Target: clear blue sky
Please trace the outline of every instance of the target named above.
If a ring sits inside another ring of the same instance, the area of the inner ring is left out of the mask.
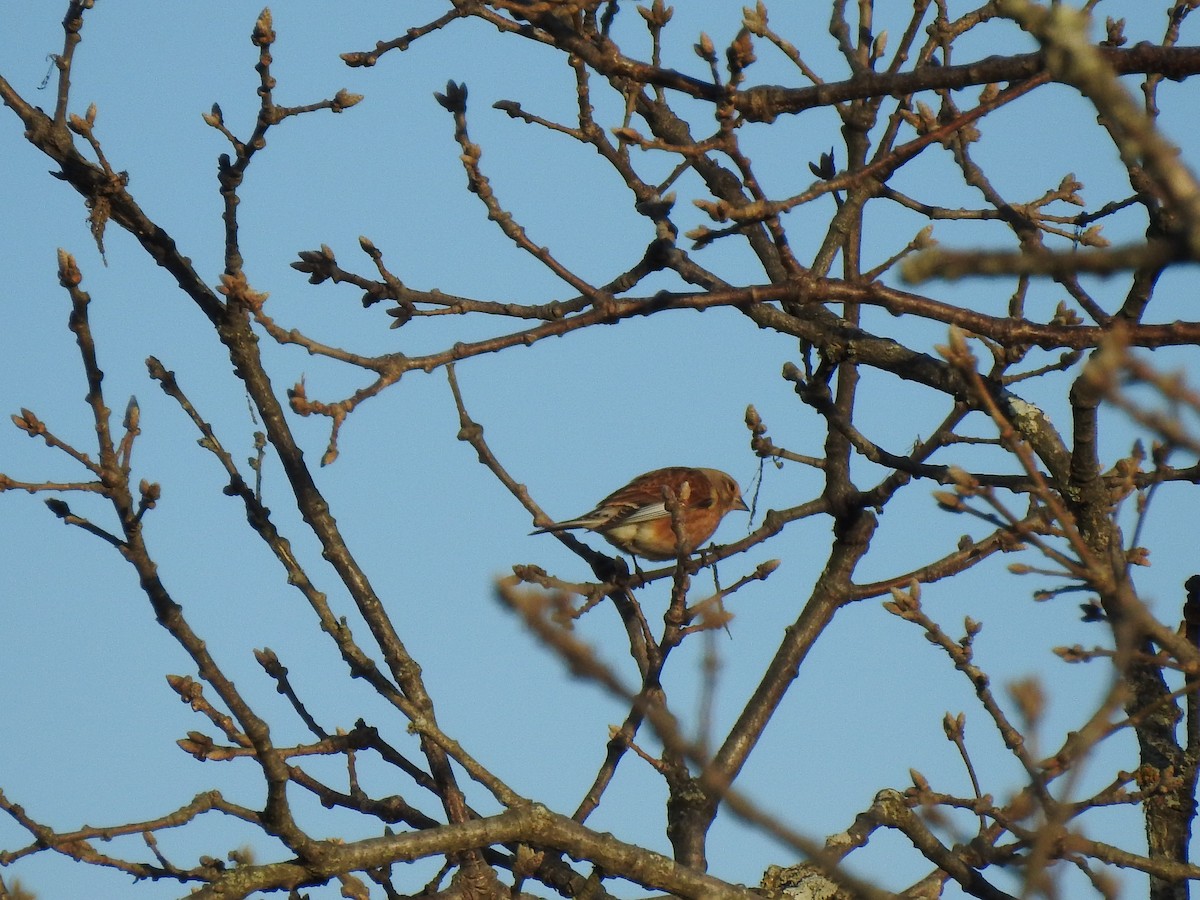
[[[294,2],[275,7],[277,103],[317,102],[344,87],[367,98],[344,115],[316,114],[283,123],[251,167],[240,206],[246,273],[280,324],[361,352],[423,353],[496,332],[497,324],[446,317],[391,331],[381,305],[364,311],[350,287],[312,286],[288,265],[299,251],[329,244],[345,267],[370,272],[356,239],[368,235],[407,285],[488,299],[543,303],[572,293],[534,260],[511,247],[467,192],[449,117],[431,97],[451,78],[469,85],[471,130],[497,194],[535,240],[595,284],[624,269],[650,238],[619,182],[578,146],[491,110],[494,100],[516,99],[533,113],[570,121],[571,73],[555,55],[471,24],[431,37],[369,69],[347,69],[338,58],[434,17],[439,3]],[[340,659],[245,520],[179,409],[148,380],[143,360],[159,356],[239,461],[250,455],[256,423],[207,321],[125,233],[109,227],[106,266],[89,236],[81,200],[22,139],[19,119],[0,110],[0,311],[0,409],[32,408],[60,437],[92,450],[81,369],[66,322],[70,302],[56,281],[55,248],[74,252],[84,273],[109,404],[118,412],[136,394],[143,416],[134,474],[163,484],[163,500],[146,521],[162,579],[221,664],[271,722],[278,745],[309,737],[252,658],[252,648],[274,648],[324,726],[350,728],[361,715],[411,751],[402,722],[346,674]],[[518,563],[533,563],[575,580],[589,573],[551,537],[529,537],[530,518],[463,445],[444,372],[416,373],[357,412],[343,428],[340,460],[316,474],[341,527],[424,671],[444,729],[519,791],[565,813],[573,810],[600,763],[608,729],[624,712],[593,686],[577,682],[494,601],[492,583]],[[173,744],[190,730],[212,731],[166,688],[166,673],[195,674],[154,617],[129,567],[105,544],[54,519],[37,496],[0,494],[0,722],[0,790],[58,830],[159,816],[212,786],[253,807],[263,799],[252,763],[198,764]],[[750,490],[758,468],[741,417],[753,402],[782,446],[820,456],[822,425],[777,374],[798,348],[727,309],[656,316],[463,363],[458,372],[467,405],[500,458],[552,516],[576,515],[636,473],[672,463],[722,467]],[[1021,775],[974,701],[969,684],[913,629],[869,602],[844,610],[818,644],[739,785],[766,808],[818,839],[845,828],[881,787],[906,787],[911,766],[948,791],[970,792],[966,775],[940,730],[943,712],[968,711],[968,740],[988,790],[1017,789]],[[217,101],[234,132],[248,134],[257,107],[252,30],[257,4],[162,4],[130,0],[89,11],[74,73],[73,113],[97,104],[96,134],[140,203],[215,285],[223,265],[215,157],[227,148],[200,117]],[[1098,672],[1057,662],[1049,647],[1103,641],[1101,630],[1080,623],[1075,599],[1035,605],[1029,595],[1045,582],[1009,579],[999,557],[954,583],[924,592],[930,611],[954,634],[967,614],[985,623],[977,658],[998,684],[1037,675],[1052,699],[1040,746],[1047,751],[1085,720],[1104,683]],[[1074,171],[1094,205],[1122,194],[1116,154],[1078,145],[1092,115],[1069,89],[1045,90],[985,124],[977,154],[1013,201],[1031,200]],[[830,543],[829,521],[816,517],[721,569],[726,583],[773,556],[785,561],[770,581],[736,595],[730,634],[714,638],[721,663],[717,735],[729,726],[809,592]],[[861,580],[883,577],[940,556],[961,532],[982,535],[983,526],[935,511],[929,484],[914,483],[888,512]],[[7,0],[0,7],[0,72],[36,105],[54,106],[49,54],[60,51],[62,3]],[[1171,621],[1194,562],[1195,509],[1178,489],[1161,495],[1144,541],[1155,553],[1139,582]],[[837,131],[821,110],[746,136],[750,153],[776,196],[798,192]],[[182,896],[177,884],[128,886],[128,878],[40,854],[4,871],[44,897]],[[666,851],[659,780],[631,758],[591,825]],[[865,377],[863,422],[897,453],[931,430],[942,412],[913,388],[876,374]],[[714,874],[754,884],[767,864],[793,861],[779,846],[722,817],[710,843]],[[335,401],[368,381],[360,373],[289,348],[265,347],[279,391],[304,378],[310,398]],[[737,32],[741,3],[678,4],[667,61],[704,74],[689,46],[704,28],[721,47]],[[266,501],[338,613],[358,619],[293,512],[281,472],[266,466]],[[28,481],[81,478],[77,466],[12,428],[0,428],[0,472]],[[255,840],[260,862],[279,852],[214,815],[197,828],[161,836],[162,849],[182,864]],[[771,20],[830,81],[845,76],[824,26],[777,4]],[[899,889],[926,871],[895,839],[879,837],[861,854],[862,870]],[[759,509],[790,507],[818,494],[821,480],[812,470],[766,468]],[[607,605],[588,616],[578,629],[633,684],[619,621]],[[703,641],[675,659],[668,685],[676,712],[693,723]],[[898,251],[923,224],[899,212],[867,231],[868,267]],[[1128,17],[1131,41],[1160,39],[1162,3],[1101,2],[1100,16]],[[976,281],[933,286],[935,296],[999,312],[1010,287]],[[726,241],[699,256],[733,283],[763,280],[744,248]],[[959,50],[957,62],[1034,45],[1012,26],[997,24]],[[812,257],[830,198],[786,218],[798,257]],[[314,834],[361,837],[365,823],[297,801]],[[1128,739],[1085,774],[1079,792],[1138,762]],[[1114,812],[1088,835],[1137,846],[1140,821]],[[1195,133],[1171,101],[1191,86],[1163,86],[1164,127],[1179,142]],[[1003,237],[995,227],[938,228],[948,246],[980,246]],[[917,192],[952,173],[933,153],[901,181]],[[773,52],[763,47],[751,81],[798,83]],[[314,466],[327,441],[325,420],[294,422]],[[71,496],[75,511],[112,524],[100,499]],[[22,830],[0,816],[0,849],[24,846]],[[1162,306],[1192,293],[1181,276],[1160,288]],[[946,335],[904,326],[900,334],[928,348]],[[680,185],[682,230],[703,222]],[[1040,287],[1031,307],[1052,310],[1061,292]],[[1109,460],[1126,451],[1133,433],[1113,431]],[[368,789],[418,795],[389,775]],[[652,620],[666,603],[660,587],[643,598]],[[746,517],[733,515],[717,538],[743,535]],[[1195,360],[1163,351],[1155,360],[1196,370]],[[1132,218],[1113,240],[1136,240],[1142,223]],[[149,859],[133,841],[103,848]],[[960,187],[941,202],[979,203]],[[1061,417],[1061,398],[1030,396]],[[1110,305],[1122,282],[1095,286]],[[639,19],[631,7],[621,14],[628,34]],[[309,766],[339,784],[331,764]],[[597,113],[618,124],[610,101]]]

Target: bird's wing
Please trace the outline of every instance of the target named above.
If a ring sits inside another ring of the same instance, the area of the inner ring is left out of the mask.
[[[550,533],[583,528],[600,532],[627,525],[632,525],[663,518],[669,515],[664,502],[660,502],[642,505],[629,505],[623,508],[602,507],[578,518],[553,523],[535,530],[530,534]]]
[[[630,507],[628,512],[621,512],[611,518],[606,525],[621,526],[635,524],[659,519],[669,516],[664,500],[653,503]]]

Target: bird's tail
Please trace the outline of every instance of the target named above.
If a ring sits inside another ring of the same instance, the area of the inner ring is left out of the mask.
[[[562,531],[591,527],[596,524],[596,520],[589,518],[577,519],[551,523],[546,526],[537,528],[529,534],[534,535],[546,533],[556,533]]]

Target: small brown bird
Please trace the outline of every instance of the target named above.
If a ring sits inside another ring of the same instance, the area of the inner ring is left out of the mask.
[[[735,480],[723,471],[707,468],[668,467],[651,471],[639,476],[601,501],[594,510],[582,516],[536,529],[532,534],[537,534],[583,528],[595,532],[620,550],[651,561],[662,561],[676,558],[677,542],[671,515],[666,506],[664,488],[670,488],[679,504],[680,527],[683,532],[682,551],[689,555],[712,535],[725,515],[735,509],[748,510]]]

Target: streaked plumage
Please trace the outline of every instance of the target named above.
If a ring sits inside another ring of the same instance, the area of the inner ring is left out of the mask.
[[[580,517],[550,524],[531,533],[536,534],[583,528],[599,534],[620,550],[651,561],[662,561],[676,558],[677,539],[665,501],[664,488],[669,487],[680,504],[680,523],[684,533],[683,550],[689,555],[710,538],[725,515],[734,509],[747,510],[736,481],[721,470],[705,468],[667,467],[645,473],[602,500],[595,509]]]

